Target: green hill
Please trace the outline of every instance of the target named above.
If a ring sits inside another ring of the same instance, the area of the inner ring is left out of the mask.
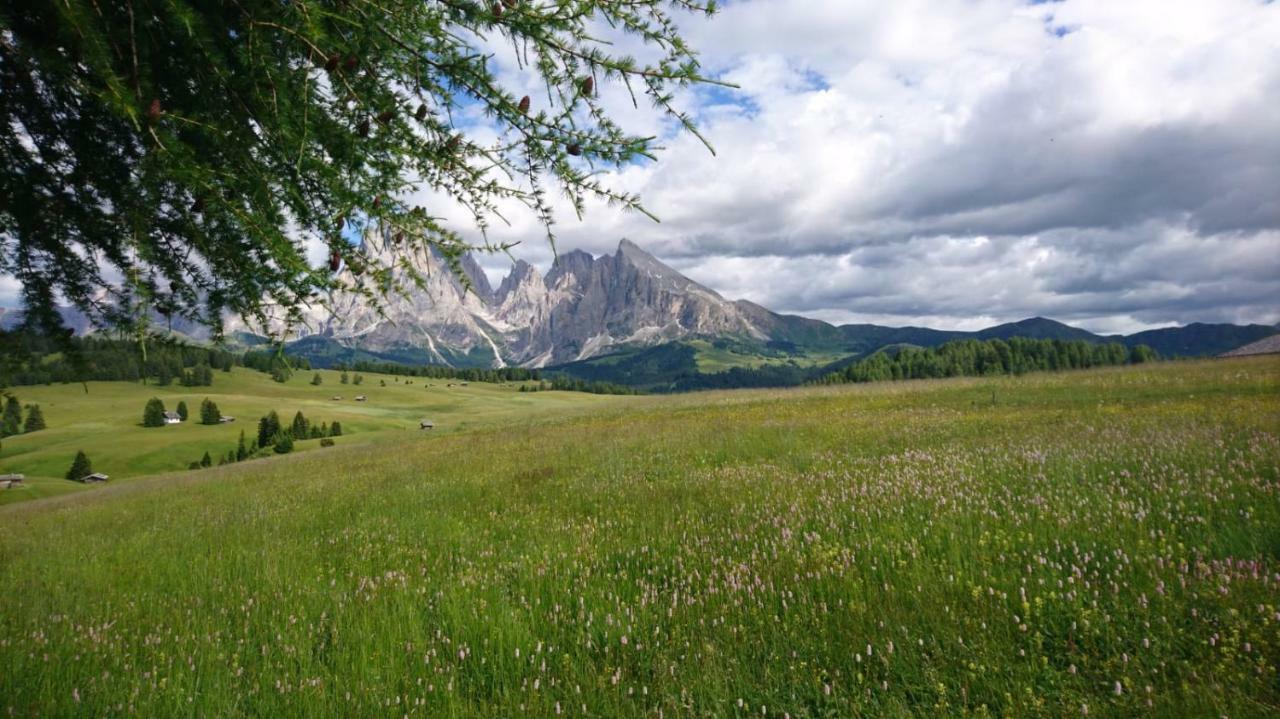
[[[1280,703],[1275,575],[1280,571],[1280,363],[1272,357],[1007,377],[619,399],[586,415],[536,421],[492,410],[471,429],[433,437],[392,429],[419,411],[380,411],[394,393],[426,389],[367,387],[372,405],[349,409],[354,428],[387,436],[385,441],[124,482],[70,496],[0,508],[0,710],[13,715],[271,716],[1078,716],[1269,716]],[[471,388],[478,405],[504,390]],[[245,398],[272,388],[254,383]]]
[[[298,410],[314,423],[340,421],[345,435],[335,441],[340,445],[416,441],[422,418],[436,422],[435,435],[511,421],[532,421],[548,416],[626,400],[568,392],[520,393],[518,383],[500,384],[364,374],[362,385],[340,384],[340,372],[327,370],[296,372],[285,384],[274,381],[265,373],[237,367],[231,372],[214,372],[212,387],[155,386],[129,382],[98,382],[12,387],[8,390],[24,404],[39,403],[49,428],[35,433],[4,438],[0,444],[0,474],[13,472],[27,474],[26,489],[0,493],[0,504],[87,489],[82,485],[62,479],[78,450],[86,451],[96,470],[110,475],[113,481],[185,469],[207,451],[216,459],[235,447],[241,430],[254,439],[259,418],[274,409],[287,424]],[[144,405],[150,397],[159,397],[170,411],[184,400],[192,414],[189,422],[154,429],[141,426]],[[221,413],[236,418],[235,423],[207,426],[198,423],[198,407],[206,396],[216,403]],[[296,442],[295,451],[308,452],[320,448],[318,439]],[[311,385],[313,375],[320,374],[323,384]],[[366,395],[367,402],[354,402],[356,395]]]

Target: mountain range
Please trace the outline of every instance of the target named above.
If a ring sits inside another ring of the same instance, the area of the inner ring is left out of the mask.
[[[307,357],[317,367],[362,360],[447,364],[458,367],[559,367],[571,372],[593,364],[614,363],[676,343],[701,372],[784,363],[807,366],[838,364],[891,345],[936,346],[952,340],[1021,337],[1146,344],[1165,356],[1214,356],[1277,333],[1277,327],[1263,325],[1195,324],[1122,336],[1103,336],[1040,317],[969,332],[862,324],[834,325],[809,318],[779,314],[746,300],[733,301],[677,272],[630,241],[622,240],[615,254],[596,257],[579,249],[560,255],[545,277],[532,265],[518,260],[496,289],[470,254],[460,262],[469,290],[437,252],[424,249],[410,259],[425,279],[422,288],[404,296],[389,297],[380,312],[358,293],[338,292],[329,297],[327,307],[313,306],[304,312],[304,324],[289,337],[288,352]],[[363,247],[372,258],[390,260],[395,249],[387,237],[367,237]],[[227,328],[228,334],[242,337],[283,330],[283,325],[255,329],[233,319]],[[17,323],[21,312],[0,310],[0,327]],[[64,312],[72,328],[84,329],[74,312]],[[349,268],[342,268],[339,279],[355,283]],[[676,356],[666,348],[663,362]]]

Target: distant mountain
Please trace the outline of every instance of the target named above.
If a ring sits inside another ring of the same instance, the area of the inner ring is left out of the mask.
[[[473,287],[468,293],[437,254],[428,250],[410,258],[426,280],[426,287],[408,297],[391,297],[379,313],[356,293],[339,293],[329,298],[329,309],[314,307],[305,311],[305,327],[298,331],[289,351],[306,356],[318,365],[364,356],[462,366],[545,366],[589,358],[622,348],[652,346],[691,337],[735,336],[767,342],[769,338],[738,305],[673,270],[625,239],[614,255],[596,257],[578,250],[561,255],[545,278],[531,265],[519,261],[495,291],[473,259],[467,256],[462,265]],[[365,238],[371,255],[392,244],[377,236]],[[354,281],[346,268],[340,279]]]
[[[1273,334],[1272,336],[1259,340],[1220,355],[1223,357],[1242,357],[1269,354],[1280,354],[1280,334]]]
[[[1277,327],[1255,324],[1244,326],[1225,324],[1210,324],[1194,323],[1184,327],[1159,329],[1136,333],[1122,338],[1127,345],[1144,344],[1150,346],[1165,357],[1185,356],[1191,357],[1220,355],[1245,345],[1277,334]]]
[[[288,350],[322,366],[366,360],[445,364],[460,367],[576,367],[584,372],[601,357],[614,355],[635,374],[647,366],[665,378],[674,373],[715,371],[739,366],[780,365],[802,368],[844,363],[887,346],[931,347],[959,339],[1007,339],[1013,337],[1147,344],[1165,356],[1214,356],[1276,333],[1276,327],[1196,324],[1108,338],[1049,319],[1038,317],[969,332],[864,324],[834,325],[809,318],[775,313],[749,301],[731,301],[677,272],[633,243],[623,239],[614,254],[595,257],[578,249],[561,255],[544,278],[535,267],[520,260],[495,289],[472,256],[461,259],[469,291],[437,252],[426,250],[407,258],[425,278],[424,286],[405,297],[390,296],[380,311],[358,293],[338,292],[304,311],[304,326],[293,329]],[[391,238],[371,231],[362,245],[368,258],[390,261],[396,254]],[[267,332],[283,332],[282,322],[256,329],[234,319],[226,326],[227,336],[244,341]],[[68,325],[79,332],[90,331],[82,316],[71,310],[62,310]],[[18,324],[21,312],[0,310],[0,328]],[[199,328],[181,324],[171,330],[197,339],[204,337]],[[338,278],[354,285],[356,278],[345,267]],[[682,343],[691,348],[656,349],[672,343]]]

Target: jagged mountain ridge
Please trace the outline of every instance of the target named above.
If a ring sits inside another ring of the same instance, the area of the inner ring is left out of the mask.
[[[534,266],[519,260],[495,290],[472,256],[463,257],[462,268],[472,287],[468,292],[437,252],[426,250],[409,259],[425,279],[425,288],[386,300],[380,313],[357,293],[336,292],[326,304],[305,309],[303,326],[294,329],[292,339],[315,351],[319,337],[347,348],[395,359],[467,366],[546,366],[590,358],[620,346],[648,346],[695,336],[739,336],[765,340],[769,338],[738,305],[675,271],[627,240],[622,241],[616,254],[597,257],[578,249],[560,256],[544,278]],[[364,244],[371,259],[390,260],[391,244],[374,238]],[[339,278],[349,284],[357,279],[344,267]],[[284,325],[277,322],[270,330],[279,332]]]
[[[778,314],[746,300],[731,301],[679,273],[625,239],[614,254],[597,257],[578,249],[561,255],[545,277],[529,263],[519,260],[495,289],[473,257],[463,256],[460,266],[470,283],[469,292],[439,254],[429,250],[409,258],[425,278],[424,288],[387,299],[380,313],[358,293],[340,292],[304,311],[304,326],[294,328],[289,351],[329,364],[358,358],[479,367],[506,366],[549,367],[587,360],[620,350],[642,349],[694,338],[731,338],[775,350],[802,348],[846,356],[861,355],[885,346],[905,344],[935,346],[951,340],[1020,337],[1117,341],[1149,344],[1165,356],[1212,356],[1276,333],[1277,327],[1195,324],[1122,336],[1102,336],[1041,317],[970,332],[859,324],[838,326],[809,318]],[[366,254],[393,264],[391,238],[370,236],[364,244]],[[226,327],[228,335],[264,329],[277,334],[285,327],[280,321],[267,328],[251,328],[234,319]],[[20,320],[21,312],[0,310],[0,326],[12,326]],[[75,312],[69,310],[68,325],[80,332]],[[346,267],[339,278],[349,283],[357,280]]]

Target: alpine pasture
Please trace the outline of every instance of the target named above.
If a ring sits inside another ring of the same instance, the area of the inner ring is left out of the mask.
[[[427,437],[393,428],[426,413],[440,422],[445,410],[386,410],[385,390],[365,379],[368,407],[326,402],[329,395],[357,393],[326,378],[305,414],[379,436],[378,441],[150,478],[0,508],[0,711],[12,715],[274,716],[1013,716],[1276,716],[1280,699],[1280,363],[1275,357],[1137,366],[1054,374],[608,400],[579,413],[542,415],[482,409],[561,393],[480,395],[508,391],[475,385],[474,427]],[[222,407],[247,421],[280,404],[265,378]],[[79,388],[48,388],[41,397],[53,433],[73,419],[52,395]],[[142,402],[133,397],[123,407],[84,410],[84,422],[140,415]],[[90,453],[110,471],[110,436]],[[240,427],[217,427],[229,443]]]
[[[502,384],[364,374],[361,384],[342,384],[340,371],[300,371],[281,384],[263,372],[237,367],[230,372],[216,372],[210,387],[160,386],[126,382],[97,382],[13,387],[8,389],[24,403],[40,404],[49,428],[34,433],[4,438],[0,444],[0,474],[14,472],[26,474],[25,489],[0,492],[0,504],[84,490],[83,485],[62,479],[79,449],[85,451],[96,470],[110,475],[113,482],[140,476],[184,470],[208,451],[215,460],[236,447],[241,430],[252,443],[261,417],[274,409],[287,426],[297,411],[316,424],[340,422],[344,432],[337,445],[415,441],[421,419],[434,420],[436,434],[507,422],[536,421],[541,417],[616,402],[621,398],[567,392],[521,393],[517,383]],[[181,424],[162,427],[143,427],[143,407],[150,397],[160,398],[169,411],[184,400],[191,417]],[[234,423],[200,425],[199,408],[204,398],[212,400],[223,414],[236,418]],[[296,442],[294,452],[320,449],[318,439]],[[311,384],[314,375],[321,376],[321,385]],[[354,401],[363,394],[368,401]]]

